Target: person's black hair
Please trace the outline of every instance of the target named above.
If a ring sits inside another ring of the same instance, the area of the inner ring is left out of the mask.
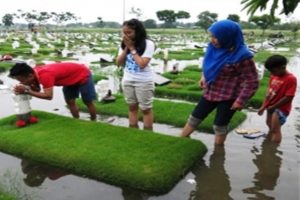
[[[145,27],[144,26],[139,20],[135,19],[131,19],[127,21],[124,21],[122,27],[126,26],[135,31],[135,35],[134,44],[136,50],[139,55],[141,55],[144,53],[146,46],[146,39],[148,38]],[[122,40],[121,46],[123,50],[125,47],[125,45],[123,41]]]
[[[285,57],[281,55],[274,55],[270,56],[266,61],[265,64],[265,68],[269,70],[271,70],[275,68],[286,67],[288,61],[287,61],[286,57]]]
[[[28,64],[24,63],[17,63],[10,69],[8,77],[9,75],[9,77],[24,76],[28,76],[29,74],[33,74],[34,72],[34,71]]]

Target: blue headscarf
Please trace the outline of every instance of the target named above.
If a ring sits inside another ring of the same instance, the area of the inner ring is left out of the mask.
[[[254,57],[253,55],[244,43],[244,38],[240,26],[236,22],[229,20],[223,20],[216,22],[210,26],[208,30],[213,36],[217,38],[221,48],[215,48],[210,42],[209,44],[204,58],[203,65],[204,76],[208,85],[214,81],[221,70],[226,64],[235,64],[245,59]]]

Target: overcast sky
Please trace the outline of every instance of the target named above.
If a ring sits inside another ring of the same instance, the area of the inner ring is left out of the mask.
[[[78,17],[80,17],[82,22],[92,22],[97,21],[97,17],[101,17],[105,21],[116,21],[121,23],[125,15],[125,19],[129,19],[136,16],[129,14],[132,7],[141,9],[143,15],[142,20],[149,19],[153,19],[157,21],[156,12],[160,10],[170,9],[176,12],[182,10],[190,13],[191,17],[188,21],[193,22],[197,21],[197,15],[204,11],[214,12],[218,14],[218,19],[223,19],[227,18],[228,14],[238,14],[242,20],[246,20],[249,18],[247,15],[245,10],[241,11],[243,7],[240,2],[243,0],[147,0],[149,1],[141,0],[9,0],[1,3],[0,10],[0,17],[7,13],[17,13],[18,8],[28,13],[30,10],[53,12],[64,12],[68,11],[73,13]],[[300,7],[299,5],[293,15],[287,18],[283,15],[279,15],[283,22],[293,19],[300,20]],[[255,15],[262,15],[259,12]],[[125,13],[123,11],[125,7]]]

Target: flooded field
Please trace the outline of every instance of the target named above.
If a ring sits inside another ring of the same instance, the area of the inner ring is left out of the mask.
[[[251,140],[244,138],[234,132],[230,133],[226,142],[225,148],[214,148],[213,141],[214,135],[197,132],[193,134],[192,138],[201,140],[208,146],[208,151],[204,158],[199,160],[194,169],[189,173],[167,194],[158,196],[141,192],[128,188],[120,188],[89,179],[84,178],[34,163],[25,165],[23,160],[0,152],[0,184],[23,199],[62,200],[79,200],[83,199],[96,200],[100,199],[111,200],[174,200],[209,199],[213,200],[242,199],[257,199],[261,200],[278,199],[299,199],[300,177],[299,167],[300,163],[299,153],[300,149],[300,85],[293,105],[293,109],[287,123],[283,127],[283,139],[281,145],[276,145],[266,142],[263,137]],[[54,100],[49,101],[32,98],[32,108],[36,110],[43,110],[69,116],[69,111],[66,109],[60,88],[55,88]],[[13,101],[9,90],[0,90],[1,97],[0,102],[0,118],[14,114]],[[253,112],[248,112],[248,119],[239,127],[244,128],[256,128],[265,132],[267,130],[264,117],[259,116]],[[182,129],[160,124],[154,124],[154,131],[164,134],[178,136]],[[289,69],[300,81],[300,57],[296,57],[289,62]],[[115,118],[111,124],[123,126],[127,125],[127,119]],[[16,83],[2,74],[0,78],[10,87]],[[83,120],[88,116],[82,115]],[[99,119],[105,118],[100,115]]]

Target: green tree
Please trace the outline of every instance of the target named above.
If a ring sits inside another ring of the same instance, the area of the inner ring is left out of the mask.
[[[176,13],[172,10],[160,10],[162,11],[157,11],[156,13],[157,17],[160,21],[164,21],[165,25],[165,27],[172,27],[174,22],[176,21]]]
[[[275,10],[279,8],[278,7],[279,0],[242,0],[240,4],[244,4],[243,10],[246,9],[247,9],[247,13],[253,16],[254,14],[258,9],[261,10],[261,11],[266,9],[269,2],[272,2],[270,12],[271,17],[274,18],[275,14]],[[282,0],[283,9],[281,13],[283,13],[286,15],[287,15],[294,12],[300,1],[300,0]]]
[[[178,11],[176,14],[176,19],[186,19],[190,18],[190,14],[188,12],[184,11]]]
[[[151,19],[148,19],[144,21],[143,24],[145,27],[146,28],[157,28],[157,25],[155,20]]]
[[[161,10],[156,12],[157,17],[160,21],[164,21],[165,22],[164,26],[167,27],[175,27],[174,23],[175,23],[177,19],[186,19],[190,18],[190,14],[188,12],[184,11],[178,11],[177,13],[173,10]]]
[[[229,14],[227,18],[228,19],[230,19],[231,20],[239,23],[240,22],[240,18],[239,15],[235,14]]]
[[[52,16],[50,13],[46,12],[39,12],[36,16],[36,21],[38,21],[40,25],[46,24],[47,22]]]
[[[33,23],[37,20],[38,16],[36,12],[36,10],[32,10],[31,12],[24,12],[20,10],[21,14],[20,13],[20,18],[26,19],[24,20],[28,22],[28,24],[32,24]]]
[[[197,16],[198,20],[196,23],[196,25],[201,27],[202,28],[207,32],[208,27],[213,23],[217,21],[218,14],[209,12],[210,11],[205,11],[201,13]]]
[[[97,19],[96,26],[102,28],[104,27],[104,22],[102,18],[103,17],[97,17]]]
[[[8,28],[14,24],[13,22],[14,18],[13,14],[5,14],[2,18],[2,22],[4,26]]]
[[[280,19],[278,18],[273,18],[269,15],[265,14],[261,16],[254,16],[250,17],[249,22],[253,22],[255,24],[263,30],[262,35],[263,36],[264,36],[265,30],[273,25],[274,25],[274,23],[280,22]]]
[[[296,21],[298,22],[293,22],[291,23],[292,29],[293,30],[291,30],[294,36],[295,41],[297,39],[297,35],[300,28],[300,21]]]
[[[77,18],[73,13],[69,12],[60,12],[62,13],[51,12],[52,17],[54,22],[58,23],[57,24],[57,25],[61,25],[65,22],[73,20],[77,20]]]

